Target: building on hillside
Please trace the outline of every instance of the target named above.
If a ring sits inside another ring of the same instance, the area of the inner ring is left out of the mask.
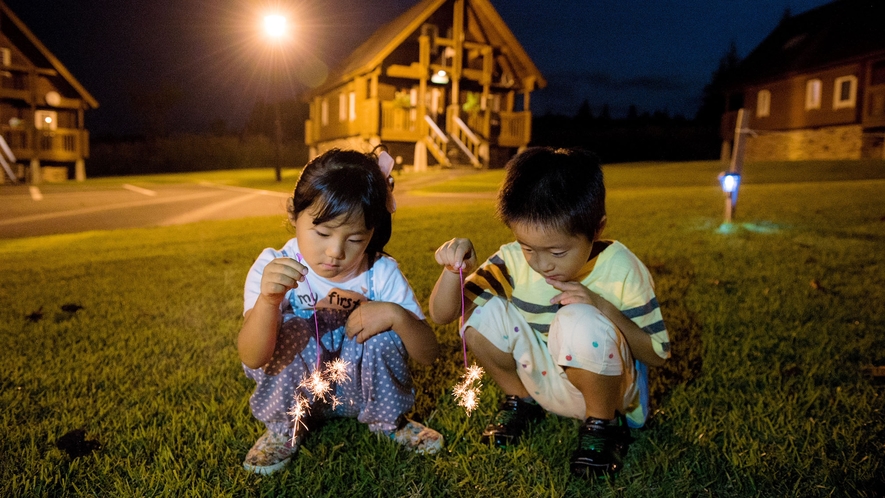
[[[746,160],[797,160],[885,158],[885,28],[885,2],[864,0],[838,0],[795,16],[785,16],[775,29],[739,64],[729,97],[729,110],[723,118],[723,139],[732,139],[737,108],[744,107],[749,114],[749,127],[753,132],[748,136],[745,153]]]
[[[544,78],[488,0],[421,0],[396,19],[378,30],[349,56],[324,84],[309,94],[310,117],[305,126],[305,139],[312,157],[333,147],[370,150],[379,143],[385,144],[400,165],[411,164],[419,171],[434,163],[448,168],[460,164],[478,167],[500,166],[519,149],[528,145],[531,137],[530,93],[546,85]]]
[[[0,0],[0,135],[8,146],[1,157],[8,162],[8,151],[14,155],[15,163],[6,165],[0,173],[5,180],[10,180],[10,175],[17,180],[25,179],[33,183],[54,180],[67,180],[72,169],[74,178],[81,180],[86,178],[85,161],[89,154],[89,136],[84,124],[84,112],[98,107],[98,103],[47,48],[43,45],[22,21]]]

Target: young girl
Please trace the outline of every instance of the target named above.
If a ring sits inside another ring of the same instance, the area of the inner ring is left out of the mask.
[[[443,445],[440,433],[402,417],[415,403],[407,359],[411,357],[423,364],[431,364],[438,355],[438,342],[426,322],[413,291],[393,259],[382,252],[391,235],[391,213],[395,210],[390,173],[394,160],[384,151],[380,156],[333,149],[310,161],[304,169],[289,202],[289,216],[297,234],[279,250],[266,248],[252,265],[245,284],[244,323],[238,337],[238,351],[247,376],[258,384],[249,402],[254,416],[266,425],[266,430],[247,454],[243,467],[254,473],[267,474],[282,468],[297,451],[307,430],[304,423],[295,424],[290,413],[297,397],[308,401],[310,418],[326,416],[355,417],[372,431],[383,434],[417,452],[434,454]],[[326,370],[326,363],[336,359],[344,360],[348,376],[332,385],[332,394],[324,402],[299,384],[317,369]],[[320,335],[319,362],[316,336]]]

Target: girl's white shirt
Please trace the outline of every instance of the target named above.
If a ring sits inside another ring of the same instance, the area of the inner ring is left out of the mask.
[[[310,283],[300,282],[297,288],[288,291],[280,309],[285,309],[287,302],[297,309],[311,309],[315,306],[317,299],[329,299],[332,306],[347,309],[356,305],[349,296],[336,292],[336,289],[354,292],[369,297],[369,289],[374,289],[374,300],[399,304],[421,321],[425,318],[412,288],[400,270],[396,261],[388,256],[380,255],[376,260],[371,271],[366,271],[351,279],[343,282],[333,282],[316,274],[302,258],[301,263],[309,268],[306,278]],[[250,268],[246,279],[244,293],[244,312],[253,308],[259,296],[261,279],[265,266],[276,258],[289,257],[295,259],[300,252],[296,238],[292,238],[280,250],[265,248]],[[373,281],[368,280],[371,274]]]

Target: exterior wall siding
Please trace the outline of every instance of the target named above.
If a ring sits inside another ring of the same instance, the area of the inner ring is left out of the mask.
[[[858,159],[863,158],[863,131],[860,125],[826,127],[815,129],[808,129],[760,133],[758,136],[748,138],[745,154],[746,161],[782,161],[815,160]]]

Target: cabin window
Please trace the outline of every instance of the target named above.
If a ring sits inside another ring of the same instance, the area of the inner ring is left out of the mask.
[[[822,83],[820,79],[812,79],[807,81],[806,86],[806,91],[805,110],[820,109],[821,101]]]
[[[770,115],[771,94],[769,90],[760,90],[757,95],[756,114],[757,117],[766,117]]]
[[[11,49],[4,47],[0,47],[0,61],[2,61],[2,65],[5,67],[11,66]]]
[[[855,107],[857,86],[857,80],[856,76],[851,75],[837,78],[835,79],[833,109],[851,108]]]
[[[40,130],[56,130],[58,126],[58,116],[56,111],[44,110],[37,110],[35,113],[35,127]]]
[[[323,126],[328,125],[329,121],[329,108],[328,99],[324,98],[321,103],[321,123]]]
[[[356,92],[352,91],[348,94],[349,99],[349,103],[348,107],[349,111],[349,121],[353,122],[356,121]]]
[[[339,93],[339,122],[343,122],[347,120],[348,116],[347,95],[344,93]]]

